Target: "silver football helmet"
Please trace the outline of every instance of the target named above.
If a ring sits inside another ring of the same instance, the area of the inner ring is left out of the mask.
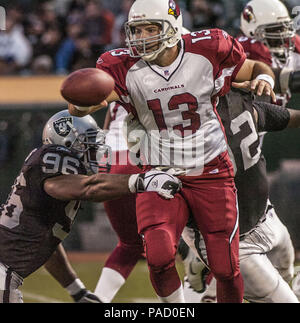
[[[107,145],[105,145],[105,133],[98,126],[94,118],[89,115],[80,118],[73,116],[66,110],[62,110],[51,117],[47,122],[43,130],[42,141],[43,139],[43,144],[55,144],[64,146],[74,151],[83,162],[89,174],[90,173],[97,173],[103,171],[108,172],[111,164],[111,148]]]
[[[181,38],[182,28],[182,15],[179,7],[174,0],[136,0],[129,11],[128,20],[125,24],[126,40],[128,46],[132,57],[140,57],[147,61],[153,61],[165,48],[169,48],[175,46]],[[154,24],[160,26],[160,33],[154,36],[145,38],[137,38],[135,32],[137,25],[146,25],[148,24]],[[158,48],[156,48],[155,44],[159,44]],[[154,47],[157,49],[149,50]]]

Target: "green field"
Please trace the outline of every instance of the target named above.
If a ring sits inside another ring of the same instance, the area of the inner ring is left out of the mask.
[[[23,286],[19,289],[23,292],[24,303],[72,303],[73,301],[69,295],[49,273],[43,268],[40,269],[24,280]],[[145,260],[141,260],[134,269],[126,282],[120,290],[113,301],[113,303],[157,303],[158,301],[150,282],[148,270]],[[93,291],[96,285],[104,263],[103,261],[86,261],[82,262],[78,261],[70,261],[73,267],[82,281],[84,282],[87,288]],[[182,280],[184,274],[182,262],[177,260],[177,269]],[[296,262],[297,268],[299,270],[300,262]]]
[[[25,303],[70,303],[72,300],[69,295],[58,283],[44,268],[40,268],[40,269],[24,280],[23,286],[19,289],[22,291]],[[145,261],[143,260],[138,263],[129,277],[127,281],[120,290],[113,301],[115,303],[151,303],[158,302],[149,279],[148,269]],[[96,285],[104,263],[103,262],[87,261],[83,263],[71,261],[73,267],[82,281],[84,282],[87,288],[93,291]],[[183,271],[182,264],[178,262],[177,267],[181,277],[182,277]]]

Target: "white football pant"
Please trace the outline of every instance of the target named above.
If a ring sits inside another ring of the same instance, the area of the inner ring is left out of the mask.
[[[0,264],[0,303],[23,303],[23,299],[22,294],[18,289],[18,287],[22,285],[23,281],[23,279],[9,268],[1,263]]]
[[[294,249],[287,229],[279,219],[275,212],[274,208],[270,207],[268,211],[261,219],[254,229],[242,236],[240,243],[240,268],[244,281],[244,298],[251,302],[272,303],[298,303],[298,300],[287,282],[291,280],[294,274]],[[199,233],[190,228],[186,227],[182,235],[185,242],[190,246],[197,256],[206,261],[206,253],[205,246],[202,236],[199,242]],[[211,296],[211,287],[204,292],[201,298],[205,298],[205,293],[209,292]],[[197,242],[195,248],[195,240]],[[200,250],[200,255],[197,249]]]

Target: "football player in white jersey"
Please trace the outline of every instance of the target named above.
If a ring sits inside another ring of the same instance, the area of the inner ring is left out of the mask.
[[[243,281],[239,269],[239,261],[238,214],[236,204],[236,192],[233,179],[233,167],[228,155],[225,135],[215,108],[219,96],[227,94],[233,81],[240,82],[242,87],[255,91],[258,95],[267,94],[275,100],[275,94],[272,89],[274,81],[271,69],[264,64],[256,61],[248,60],[240,44],[224,31],[216,29],[195,32],[181,37],[182,17],[179,6],[172,0],[136,0],[130,9],[128,21],[125,26],[129,49],[119,49],[108,52],[100,56],[97,67],[111,74],[115,81],[115,88],[107,100],[94,107],[77,107],[70,104],[68,109],[73,115],[82,116],[94,112],[113,101],[121,101],[123,106],[137,118],[146,131],[146,144],[141,146],[141,151],[149,167],[158,166],[180,169],[180,178],[183,183],[182,193],[167,203],[153,194],[137,195],[136,206],[138,231],[143,237],[152,284],[161,302],[184,302],[182,286],[175,265],[175,256],[178,241],[191,211],[205,240],[208,253],[208,261],[217,280],[217,294],[218,302],[243,302]]]

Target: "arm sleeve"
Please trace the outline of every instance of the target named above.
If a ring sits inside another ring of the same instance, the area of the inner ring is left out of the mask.
[[[279,131],[287,128],[288,124],[290,120],[290,114],[287,109],[280,106],[265,102],[253,102],[253,107],[257,110],[258,116],[258,132],[268,132]]]
[[[269,49],[262,43],[253,39],[246,37],[243,36],[238,38],[238,40],[241,44],[242,45],[244,50],[247,54],[247,57],[252,60],[256,60],[264,63],[268,65],[268,66],[272,66],[272,58]]]
[[[224,84],[220,93],[218,94],[221,96],[226,94],[230,90],[231,84],[235,79],[240,69],[244,63],[246,59],[246,55],[242,46],[237,40],[223,31],[219,31],[219,43],[217,56],[219,63],[219,69],[215,77],[215,79],[225,83]]]
[[[96,68],[100,69],[106,72],[112,76],[115,82],[115,87],[114,89],[121,99],[123,95],[124,97],[129,95],[126,84],[126,73],[127,75],[126,57],[129,55],[127,51],[122,49],[113,51],[107,52],[101,55],[97,61]]]
[[[194,38],[202,35],[204,32],[194,32],[183,37],[186,42],[186,51],[197,55],[201,55],[208,59],[213,68],[213,76],[215,84],[214,94],[222,96],[229,92],[232,81],[236,78],[236,76],[246,59],[246,55],[243,48],[240,43],[226,32],[220,29],[211,29],[205,31],[204,36],[199,38]]]

